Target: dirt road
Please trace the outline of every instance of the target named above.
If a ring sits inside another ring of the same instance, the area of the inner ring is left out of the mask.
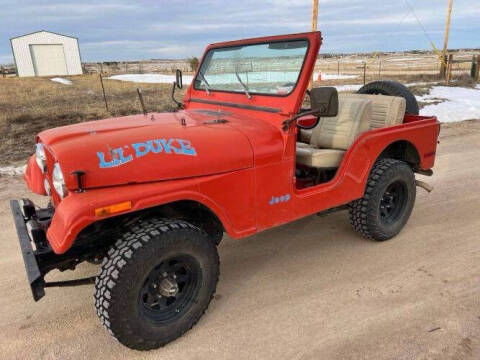
[[[406,227],[398,237],[385,243],[375,243],[359,237],[351,229],[345,211],[325,217],[313,216],[241,241],[225,239],[219,247],[222,264],[217,294],[206,314],[196,326],[182,338],[160,350],[144,353],[128,350],[115,341],[100,325],[93,310],[92,286],[47,289],[47,296],[36,304],[31,298],[7,200],[29,194],[20,178],[0,177],[1,252],[0,263],[0,359],[39,359],[262,359],[480,359],[480,122],[465,122],[443,127],[434,178],[428,179],[436,188],[430,195],[419,189],[415,209]],[[97,267],[84,264],[75,275],[96,274]],[[53,273],[50,279],[70,279],[74,273]]]

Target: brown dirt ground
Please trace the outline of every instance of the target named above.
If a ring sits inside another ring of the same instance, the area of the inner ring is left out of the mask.
[[[0,177],[0,206],[2,250],[0,260],[0,359],[11,359],[269,359],[480,359],[480,353],[480,161],[480,120],[443,125],[434,176],[426,180],[436,187],[430,195],[419,188],[415,209],[405,229],[394,239],[380,244],[366,240],[352,232],[345,211],[323,217],[312,216],[240,241],[225,238],[219,247],[221,259],[221,276],[216,295],[206,314],[194,328],[183,337],[161,349],[145,353],[129,350],[118,343],[102,328],[93,311],[93,286],[47,289],[47,296],[37,303],[32,300],[7,200],[30,195],[19,177]],[[96,274],[99,268],[83,263],[75,273],[51,273],[48,278],[57,280]]]

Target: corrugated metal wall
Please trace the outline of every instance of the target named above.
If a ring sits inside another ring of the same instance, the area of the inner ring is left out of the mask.
[[[34,62],[32,58],[31,45],[47,45],[58,44],[63,46],[67,74],[64,66],[59,66],[58,73],[52,75],[75,75],[82,74],[82,68],[77,38],[70,37],[44,31],[34,33],[11,39],[12,48],[17,68],[18,76],[22,77],[29,76],[36,76]]]

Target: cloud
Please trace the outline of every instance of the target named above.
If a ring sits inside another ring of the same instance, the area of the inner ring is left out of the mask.
[[[309,31],[311,20],[311,0],[251,0],[233,1],[209,0],[141,0],[134,1],[120,0],[63,0],[21,0],[13,1],[0,0],[2,15],[0,31],[0,54],[10,53],[8,38],[42,29],[79,37],[83,60],[87,61],[145,59],[153,56],[175,58],[195,55],[200,56],[204,47],[210,43],[252,37]],[[352,0],[319,0],[318,26],[325,37],[321,52],[383,51],[430,48],[429,44],[415,16],[404,1]],[[455,0],[450,43],[451,47],[480,47],[480,39],[477,35],[480,31],[480,1]],[[445,1],[417,0],[408,0],[428,34],[439,47],[442,43],[446,9]]]

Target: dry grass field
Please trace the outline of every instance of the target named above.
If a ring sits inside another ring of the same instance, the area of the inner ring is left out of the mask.
[[[99,73],[67,77],[74,84],[66,85],[52,81],[48,78],[20,78],[14,77],[0,78],[0,135],[3,140],[0,144],[1,159],[0,166],[22,164],[31,153],[35,142],[34,136],[43,129],[96,119],[140,113],[141,109],[136,90],[141,86],[148,111],[172,111],[175,107],[170,98],[171,84],[154,84],[126,82],[106,79],[109,75],[121,73],[168,73],[176,67],[186,69],[188,64],[182,60],[153,60],[144,62],[116,63],[105,63],[101,66],[95,63],[85,64],[89,72],[104,71],[104,84],[109,110],[105,108]],[[440,63],[437,57],[430,52],[408,52],[402,53],[364,54],[336,56],[321,55],[315,68],[316,73],[335,75],[354,75],[354,78],[323,80],[318,86],[363,84],[363,61],[367,64],[366,82],[382,79],[393,79],[405,83],[421,83],[409,88],[417,95],[424,95],[435,82],[439,82],[439,69]],[[461,63],[454,66],[454,86],[473,86],[468,74],[471,63]],[[455,59],[470,59],[480,51],[455,51]],[[177,97],[182,98],[182,92],[178,92]]]
[[[146,106],[149,111],[170,111],[174,109],[174,105],[170,99],[170,84],[139,84],[103,79],[109,108],[109,112],[106,111],[99,75],[68,76],[74,85],[66,85],[52,81],[48,78],[0,78],[0,135],[3,140],[0,144],[0,152],[2,156],[0,166],[25,160],[32,152],[35,134],[44,129],[90,120],[101,119],[114,116],[122,116],[142,112],[136,89],[141,86]]]

